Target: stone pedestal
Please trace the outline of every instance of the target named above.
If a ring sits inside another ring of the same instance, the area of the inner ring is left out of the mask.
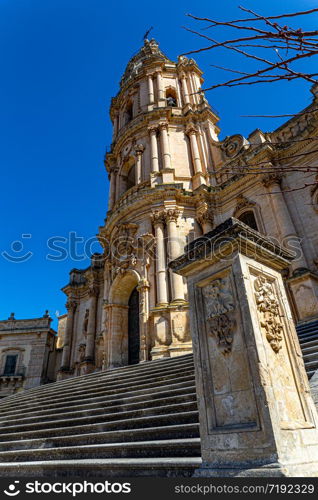
[[[318,475],[318,446],[317,415],[311,395],[299,345],[280,271],[288,266],[291,256],[286,250],[276,247],[267,239],[235,219],[229,219],[214,230],[190,244],[186,249],[186,253],[170,264],[174,272],[178,272],[187,278],[189,292],[190,320],[196,371],[203,467],[198,471],[198,475],[217,476],[233,475],[256,476],[309,476]]]
[[[290,289],[295,300],[294,306],[296,311],[297,319],[300,321],[308,321],[317,318],[318,314],[318,276],[308,271],[306,272],[302,272],[288,279],[287,282]]]
[[[151,313],[153,328],[152,327],[154,344],[151,350],[151,359],[153,360],[165,357],[174,357],[191,353],[192,351],[192,343],[189,324],[189,316],[188,312],[189,306],[186,302],[179,305],[171,304],[165,307],[157,307],[152,309]]]

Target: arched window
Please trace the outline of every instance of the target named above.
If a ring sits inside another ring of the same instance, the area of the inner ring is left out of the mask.
[[[238,219],[239,220],[253,229],[257,231],[259,230],[253,210],[246,210],[237,217]]]
[[[171,88],[168,88],[166,91],[166,100],[167,106],[172,107],[177,107],[177,98],[175,89]]]
[[[130,100],[126,106],[125,111],[125,124],[129,123],[132,120],[133,116],[133,104]]]
[[[4,376],[10,376],[15,375],[17,365],[18,355],[19,354],[8,354],[6,357],[5,361],[4,372]]]
[[[133,165],[130,169],[127,175],[127,190],[135,186],[135,165]]]

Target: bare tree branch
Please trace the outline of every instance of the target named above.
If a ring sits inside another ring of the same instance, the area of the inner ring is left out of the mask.
[[[305,31],[300,28],[297,29],[279,25],[275,20],[287,17],[294,17],[316,13],[318,9],[293,13],[283,14],[279,16],[264,16],[244,7],[239,7],[242,11],[247,12],[254,17],[246,19],[237,19],[233,21],[219,21],[204,17],[199,17],[188,13],[189,17],[197,21],[202,21],[211,23],[204,29],[211,29],[215,27],[222,27],[228,29],[242,30],[246,32],[245,36],[218,41],[211,37],[196,30],[186,27],[186,30],[213,43],[209,45],[183,54],[184,55],[198,53],[214,49],[223,48],[236,52],[241,55],[259,62],[266,66],[250,72],[240,72],[233,69],[217,67],[221,69],[242,75],[238,78],[219,83],[202,90],[211,90],[222,86],[227,87],[238,86],[244,84],[250,84],[267,83],[282,80],[294,80],[299,78],[314,83],[318,83],[314,77],[318,73],[308,73],[297,71],[291,67],[294,62],[318,55],[318,30]],[[255,50],[274,49],[279,61],[269,60]],[[260,21],[265,24],[265,28],[256,28],[250,24],[255,21]],[[255,49],[253,53],[240,48],[245,47]],[[280,51],[286,50],[286,57],[281,56]],[[290,50],[296,53],[292,56],[287,56]]]

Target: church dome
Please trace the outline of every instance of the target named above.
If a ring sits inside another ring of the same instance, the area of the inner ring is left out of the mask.
[[[141,48],[130,60],[127,65],[123,76],[121,80],[120,85],[122,87],[128,82],[137,76],[143,67],[145,63],[157,61],[160,62],[171,62],[159,48],[159,46],[155,39],[150,39],[152,40],[145,39],[144,44]]]

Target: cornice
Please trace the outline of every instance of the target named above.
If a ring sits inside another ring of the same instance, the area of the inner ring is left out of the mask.
[[[169,126],[176,126],[182,124],[186,125],[190,122],[202,124],[202,123],[209,119],[215,124],[219,119],[212,109],[208,108],[204,108],[203,110],[191,109],[186,115],[182,114],[174,114],[174,109],[182,111],[182,108],[161,107],[163,108],[156,108],[150,111],[143,112],[138,115],[120,130],[111,146],[111,151],[105,156],[116,156],[125,142],[135,136],[144,129],[146,133],[148,127],[156,125],[153,122],[167,121]]]
[[[98,237],[102,243],[103,239],[107,238],[117,224],[128,216],[131,218],[133,210],[137,216],[137,211],[144,208],[147,212],[157,203],[163,202],[172,198],[175,199],[178,204],[190,207],[195,207],[198,199],[192,191],[188,191],[183,188],[181,184],[172,184],[168,185],[164,184],[151,189],[149,186],[145,186],[133,196],[127,198],[119,205],[115,206],[115,208],[109,215],[105,221],[105,225],[100,227]]]

